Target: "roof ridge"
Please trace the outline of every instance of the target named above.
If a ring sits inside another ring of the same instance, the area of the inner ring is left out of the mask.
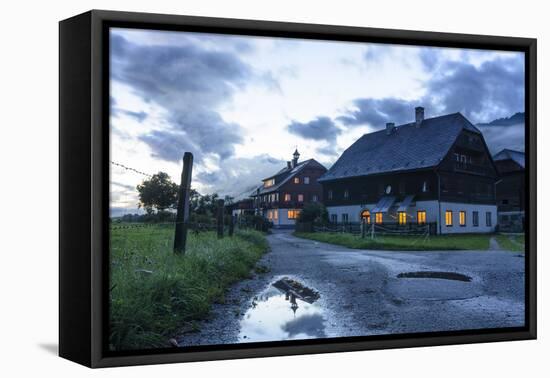
[[[416,131],[416,122],[405,123],[396,127],[390,135],[386,135],[387,130],[383,129],[364,134],[347,148],[327,172],[321,177],[319,181],[329,180],[348,177],[360,176],[415,169],[424,169],[438,165],[461,132],[465,131],[474,132],[482,137],[483,135],[466,117],[459,112],[455,112],[425,119]]]

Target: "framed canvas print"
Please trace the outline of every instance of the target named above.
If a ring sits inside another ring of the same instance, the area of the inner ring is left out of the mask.
[[[536,136],[536,40],[532,39],[102,11],[92,11],[60,22],[60,356],[91,367],[144,364],[529,339],[536,338]]]

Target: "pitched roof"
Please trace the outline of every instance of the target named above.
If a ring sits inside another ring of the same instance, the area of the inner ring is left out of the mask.
[[[496,161],[507,160],[509,159],[514,161],[515,162],[523,168],[525,168],[525,153],[523,152],[513,150],[509,149],[504,149],[499,152],[493,156],[493,160]]]
[[[329,170],[317,181],[328,181],[338,179],[401,171],[413,170],[434,167],[438,165],[446,155],[460,133],[464,130],[482,134],[477,128],[460,113],[454,113],[446,115],[423,120],[418,128],[414,122],[398,126],[388,135],[385,129],[364,135],[348,148]]]
[[[316,165],[317,167],[326,168],[314,159],[310,159],[299,163],[294,167],[286,167],[282,169],[275,174],[264,179],[264,181],[269,179],[274,178],[276,182],[276,184],[267,188],[260,186],[251,193],[251,196],[272,192],[278,189],[296,175],[303,170],[306,166],[311,165]]]

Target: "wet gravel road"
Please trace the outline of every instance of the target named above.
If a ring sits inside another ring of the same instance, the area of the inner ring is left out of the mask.
[[[255,274],[249,279],[237,284],[229,290],[224,304],[215,304],[209,318],[199,324],[200,331],[180,335],[177,339],[181,346],[192,345],[219,344],[253,341],[246,333],[259,331],[244,326],[247,320],[261,318],[255,311],[258,303],[272,295],[271,283],[283,277],[289,277],[320,293],[315,316],[320,319],[314,328],[304,319],[296,319],[307,310],[307,305],[298,308],[293,316],[292,326],[300,332],[288,333],[292,338],[353,336],[522,326],[524,322],[524,255],[507,251],[425,251],[405,252],[357,250],[294,237],[289,231],[275,231],[268,238],[271,249],[258,263],[270,269],[267,273]],[[436,278],[398,278],[398,274],[419,271],[451,272],[463,274],[471,278],[470,282]],[[265,322],[260,321],[255,328],[290,329],[291,324],[269,324],[278,319],[268,319],[270,310],[264,308]],[[274,340],[281,340],[280,332],[272,335]]]

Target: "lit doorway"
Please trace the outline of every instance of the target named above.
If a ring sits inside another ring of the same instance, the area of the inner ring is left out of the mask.
[[[369,224],[371,223],[371,218],[370,211],[368,210],[363,210],[361,213],[361,218],[362,222]]]

